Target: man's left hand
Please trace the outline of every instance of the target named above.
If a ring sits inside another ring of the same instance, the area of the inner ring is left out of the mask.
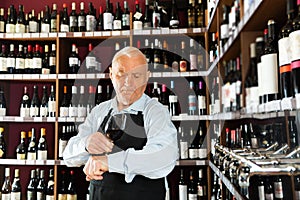
[[[86,175],[86,179],[87,181],[94,180],[102,180],[103,178],[103,173],[108,171],[108,165],[107,156],[90,156],[88,160],[83,169],[83,170]]]

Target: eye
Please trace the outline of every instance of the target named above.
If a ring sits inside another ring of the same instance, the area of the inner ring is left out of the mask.
[[[135,77],[133,78],[140,78],[141,76],[141,74],[140,73],[136,73],[132,75]]]

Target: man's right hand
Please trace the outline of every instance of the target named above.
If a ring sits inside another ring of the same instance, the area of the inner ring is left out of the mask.
[[[107,152],[111,152],[114,144],[113,144],[111,140],[103,134],[99,132],[96,132],[92,134],[87,138],[86,147],[87,151],[91,154],[101,154]]]

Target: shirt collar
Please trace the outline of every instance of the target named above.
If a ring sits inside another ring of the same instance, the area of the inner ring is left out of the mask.
[[[112,100],[112,102],[110,108],[113,108],[113,113],[111,114],[126,113],[136,114],[140,111],[143,112],[145,105],[146,100],[146,96],[144,93],[141,97],[127,108],[120,111],[118,111],[116,95]]]

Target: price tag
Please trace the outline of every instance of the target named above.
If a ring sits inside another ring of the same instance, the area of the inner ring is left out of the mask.
[[[67,75],[65,74],[58,74],[58,79],[66,79],[67,77]]]
[[[39,38],[40,37],[40,33],[31,33],[31,37],[34,38]]]
[[[14,36],[14,34],[12,33],[6,33],[6,38],[13,38]]]
[[[265,112],[269,112],[272,111],[272,102],[267,102],[265,106]]]
[[[85,36],[88,37],[92,37],[94,32],[85,32]]]
[[[67,117],[66,120],[68,122],[75,122],[75,117]]]
[[[95,74],[86,74],[86,78],[90,79],[94,79],[95,78]]]
[[[142,30],[142,34],[145,35],[150,35],[151,33],[151,31],[149,30]]]
[[[281,101],[281,106],[282,110],[292,110],[293,109],[292,102],[292,98],[290,97],[288,98],[283,98]]]
[[[43,120],[43,118],[41,117],[34,117],[33,120],[35,122],[42,122]]]
[[[55,119],[57,118],[53,117],[47,117],[47,122],[55,122]]]
[[[152,32],[152,34],[157,35],[158,35],[162,32],[161,31],[160,29],[153,29]]]
[[[24,120],[24,118],[22,117],[15,117],[14,121],[19,122],[23,122]]]
[[[40,33],[40,37],[43,38],[47,38],[49,36],[48,33]]]
[[[111,31],[103,31],[102,35],[105,36],[111,36]]]
[[[123,30],[122,33],[122,35],[126,36],[130,35],[130,30]]]
[[[77,75],[78,74],[67,74],[67,78],[70,79],[76,79]]]
[[[102,32],[100,31],[96,31],[95,33],[94,31],[94,36],[98,36],[98,37],[102,36]]]
[[[14,74],[14,79],[18,79],[19,80],[23,79],[23,78],[22,74]]]
[[[31,74],[31,79],[39,79],[40,78],[39,74]]]
[[[300,109],[300,94],[295,94],[296,104],[296,109]]]
[[[200,33],[201,32],[201,28],[193,28],[193,33]]]
[[[56,74],[49,74],[47,75],[49,79],[56,79]]]
[[[179,33],[182,34],[186,34],[187,33],[187,29],[185,28],[181,29],[179,29]]]
[[[177,29],[170,29],[170,33],[173,34],[178,34],[179,32],[179,30]]]
[[[188,77],[190,75],[189,72],[180,72],[180,76],[183,77]]]
[[[49,79],[49,75],[47,74],[40,74],[40,78],[43,79]]]
[[[77,117],[76,120],[76,122],[84,122],[84,119],[86,118],[82,117]]]
[[[86,78],[86,74],[77,74],[77,78],[81,79],[85,79]]]
[[[66,122],[66,117],[58,117],[58,122]]]
[[[14,33],[14,38],[22,38],[22,33]]]
[[[142,35],[142,30],[140,29],[135,29],[134,31],[133,29],[133,34],[136,35]]]
[[[163,72],[162,75],[164,77],[171,77],[171,72]]]
[[[160,72],[152,72],[152,77],[162,77]]]
[[[121,35],[121,31],[112,31],[112,36],[120,36]]]
[[[189,72],[189,75],[192,76],[199,76],[199,72],[195,71],[191,71],[193,72]]]
[[[57,33],[56,32],[54,33],[49,33],[49,37],[57,37]]]
[[[164,34],[169,34],[170,32],[169,28],[161,28],[161,33]]]

